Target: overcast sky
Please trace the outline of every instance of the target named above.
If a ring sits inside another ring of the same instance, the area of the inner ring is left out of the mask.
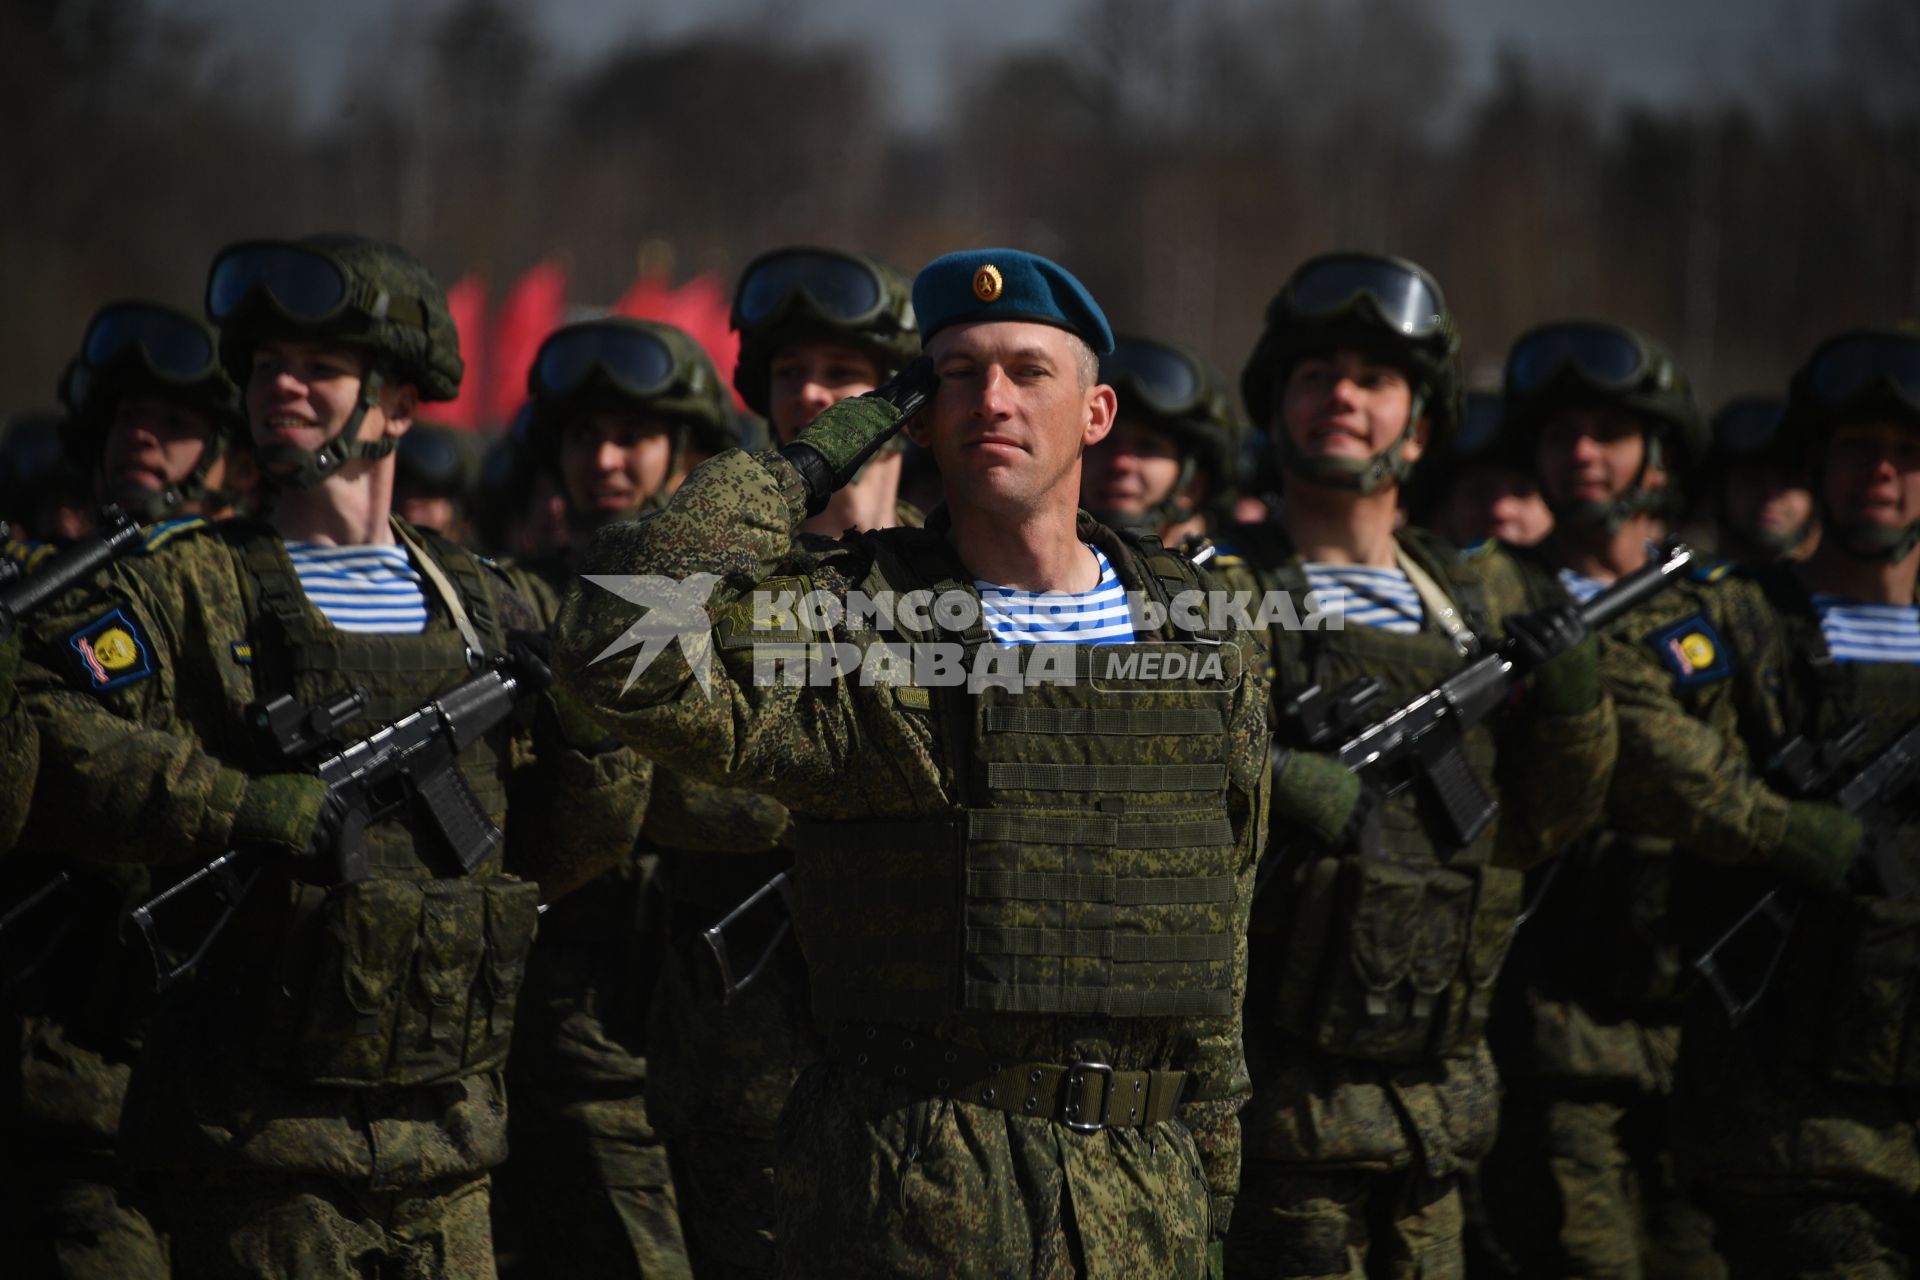
[[[1777,72],[1783,49],[1795,56],[1810,46],[1786,0],[1425,0],[1446,14],[1461,48],[1468,84],[1486,84],[1497,48],[1510,44],[1597,85],[1615,97],[1667,104],[1699,95],[1739,93],[1771,59]],[[796,44],[866,38],[886,54],[903,123],[929,123],[944,102],[955,72],[1005,48],[1070,40],[1080,0],[521,0],[558,54],[586,61],[637,35],[671,37],[713,25],[758,21],[791,32]],[[395,0],[331,0],[321,8],[306,0],[156,0],[163,7],[210,18],[236,49],[279,50],[309,111],[324,112],[358,39],[386,27]],[[410,0],[415,13],[449,0]],[[1259,3],[1255,0],[1206,0],[1213,3]]]

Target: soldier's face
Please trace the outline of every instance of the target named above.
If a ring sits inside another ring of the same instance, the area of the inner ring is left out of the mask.
[[[1881,419],[1836,426],[1826,445],[1823,495],[1837,522],[1843,525],[1899,528],[1920,517],[1920,427],[1891,420]]]
[[[1792,537],[1807,526],[1813,512],[1813,495],[1800,478],[1778,464],[1766,462],[1747,462],[1730,466],[1722,482],[1723,514],[1728,526],[1745,537],[1771,540]]]
[[[1077,499],[1082,453],[1107,435],[1113,424],[1115,394],[1109,386],[1084,382],[1076,347],[1078,339],[1050,325],[1005,321],[954,326],[937,334],[928,348],[940,380],[935,396],[910,427],[915,440],[934,451],[948,499],[1011,512],[1032,511],[1064,492]]]
[[[1323,355],[1309,356],[1296,361],[1279,393],[1277,411],[1294,446],[1306,457],[1368,460],[1392,446],[1404,433],[1412,407],[1412,388],[1401,369],[1354,350],[1341,349]],[[1417,436],[1406,445],[1403,456],[1411,463],[1420,456],[1424,441]]]
[[[1455,479],[1447,501],[1448,534],[1463,545],[1492,537],[1515,546],[1531,546],[1543,540],[1551,530],[1554,519],[1533,479],[1516,467],[1485,464],[1465,467]]]
[[[1646,453],[1645,425],[1637,416],[1614,409],[1596,407],[1558,409],[1545,420],[1538,438],[1537,461],[1541,484],[1551,502],[1608,504],[1626,493],[1639,476]],[[1665,478],[1650,468],[1645,480],[1648,487],[1657,487]]]
[[[201,413],[155,396],[129,396],[119,401],[108,429],[102,461],[103,476],[109,492],[124,492],[132,488],[155,492],[185,481],[201,461],[213,431],[212,423]]]
[[[839,401],[871,391],[878,385],[880,370],[872,357],[859,349],[842,344],[815,342],[791,344],[776,352],[770,369],[769,411],[772,428],[778,443],[788,443],[825,408]]]
[[[290,445],[314,451],[339,435],[358,406],[369,362],[358,348],[338,344],[288,340],[262,341],[255,349],[245,393],[250,429],[257,445]],[[358,428],[357,439],[367,441],[400,436],[410,427],[417,396],[414,387],[385,383]]]
[[[672,427],[659,417],[628,410],[603,410],[577,417],[563,427],[559,456],[561,476],[568,500],[574,510],[599,516],[618,516],[638,511],[665,483],[672,458]]]
[[[1105,439],[1088,449],[1084,462],[1081,486],[1081,504],[1092,510],[1130,516],[1139,516],[1169,499],[1180,479],[1182,452],[1175,438],[1145,423],[1122,418]]]

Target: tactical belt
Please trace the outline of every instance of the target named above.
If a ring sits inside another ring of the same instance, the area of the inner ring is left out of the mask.
[[[1083,1061],[1065,1065],[1027,1062],[1009,1064],[986,1053],[903,1028],[863,1023],[840,1023],[830,1037],[829,1058],[879,1080],[898,1082],[916,1093],[934,1094],[1016,1115],[1045,1116],[1079,1133],[1095,1133],[1110,1127],[1145,1127],[1173,1118],[1189,1074],[1172,1070],[1120,1070],[1102,1062]]]

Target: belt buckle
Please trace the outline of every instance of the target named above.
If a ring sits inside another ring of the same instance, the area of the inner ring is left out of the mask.
[[[1075,1119],[1079,1103],[1068,1102],[1063,1122],[1071,1130],[1078,1133],[1089,1134],[1101,1132],[1106,1126],[1111,1110],[1113,1094],[1114,1069],[1108,1064],[1101,1062],[1077,1061],[1068,1068],[1066,1082],[1070,1096],[1077,1092],[1089,1074],[1105,1074],[1100,1118],[1091,1122]]]

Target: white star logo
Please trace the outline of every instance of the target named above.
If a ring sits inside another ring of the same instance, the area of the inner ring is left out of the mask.
[[[690,670],[707,696],[711,698],[711,624],[704,605],[720,576],[702,572],[682,580],[656,575],[582,575],[590,582],[641,608],[645,613],[591,660],[594,664],[632,648],[639,647],[621,693],[625,693],[658,656],[677,640]]]

